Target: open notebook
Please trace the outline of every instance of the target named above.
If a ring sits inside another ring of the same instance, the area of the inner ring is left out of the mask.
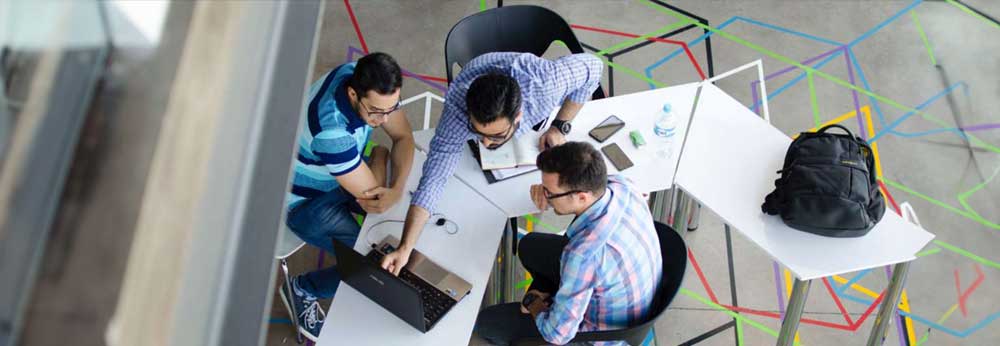
[[[534,163],[539,152],[538,143],[541,133],[530,131],[521,136],[510,140],[500,148],[493,150],[486,149],[479,141],[469,139],[468,143],[473,155],[480,164],[487,181],[492,183],[538,170]],[[484,152],[491,162],[487,164],[482,156]],[[491,169],[486,167],[510,167],[508,168],[495,168]]]
[[[524,166],[535,166],[536,158],[540,152],[538,146],[540,133],[531,131],[518,137],[513,138],[499,148],[492,150],[487,149],[481,142],[477,142],[479,148],[481,168],[484,170],[509,169]]]

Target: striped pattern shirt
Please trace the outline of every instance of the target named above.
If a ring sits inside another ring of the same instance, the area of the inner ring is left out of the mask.
[[[654,296],[662,275],[662,260],[658,238],[646,201],[632,183],[623,176],[609,176],[608,186],[603,196],[570,224],[567,230],[569,241],[561,256],[561,282],[550,309],[536,316],[536,324],[542,336],[549,342],[562,345],[572,339],[578,331],[590,331],[619,329],[645,322],[651,310]]]
[[[289,208],[299,201],[320,196],[339,187],[336,177],[351,172],[362,163],[362,154],[372,129],[351,106],[345,87],[353,73],[356,62],[342,65],[327,73],[312,85],[309,91],[308,105],[305,110],[306,121],[298,139],[298,153],[294,165],[294,173],[291,190],[287,195],[286,204]]]
[[[500,52],[484,54],[471,60],[451,83],[446,94],[444,110],[430,145],[429,152],[418,187],[414,194],[411,203],[432,213],[449,177],[453,174],[467,141],[479,137],[469,130],[469,117],[466,110],[466,94],[469,87],[476,78],[487,73],[500,73],[510,76],[516,80],[521,90],[523,117],[515,133],[515,137],[523,134],[537,124],[547,120],[554,110],[567,99],[580,104],[587,101],[599,85],[603,63],[597,58],[588,54],[575,54],[552,60],[541,58],[529,53]]]

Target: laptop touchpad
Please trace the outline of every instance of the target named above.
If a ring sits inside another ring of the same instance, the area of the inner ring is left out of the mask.
[[[422,278],[429,283],[434,284],[439,284],[449,273],[443,269],[437,266],[431,262],[423,260],[420,260],[409,268],[412,272]]]

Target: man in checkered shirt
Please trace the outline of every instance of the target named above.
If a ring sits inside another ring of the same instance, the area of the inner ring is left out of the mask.
[[[662,259],[658,237],[645,199],[631,181],[619,175],[608,176],[602,155],[589,144],[582,142],[568,142],[542,152],[537,159],[537,164],[542,173],[542,184],[532,186],[530,190],[532,199],[538,208],[544,211],[550,207],[559,215],[575,215],[564,236],[534,232],[527,235],[519,242],[518,255],[524,268],[531,274],[533,280],[523,302],[494,305],[481,311],[477,319],[475,330],[478,335],[495,344],[504,345],[522,338],[542,337],[550,343],[562,345],[571,341],[578,332],[623,329],[649,320],[656,291],[662,277]],[[617,345],[621,342],[607,342],[600,345]]]

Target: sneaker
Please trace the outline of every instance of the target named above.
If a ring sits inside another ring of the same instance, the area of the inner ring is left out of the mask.
[[[318,342],[318,336],[322,328],[325,318],[325,313],[316,298],[305,294],[294,288],[296,277],[293,281],[293,292],[289,295],[285,286],[280,291],[280,295],[285,306],[288,311],[290,316],[294,316],[297,321],[299,334],[300,333],[314,342]],[[294,306],[294,313],[292,308]]]

